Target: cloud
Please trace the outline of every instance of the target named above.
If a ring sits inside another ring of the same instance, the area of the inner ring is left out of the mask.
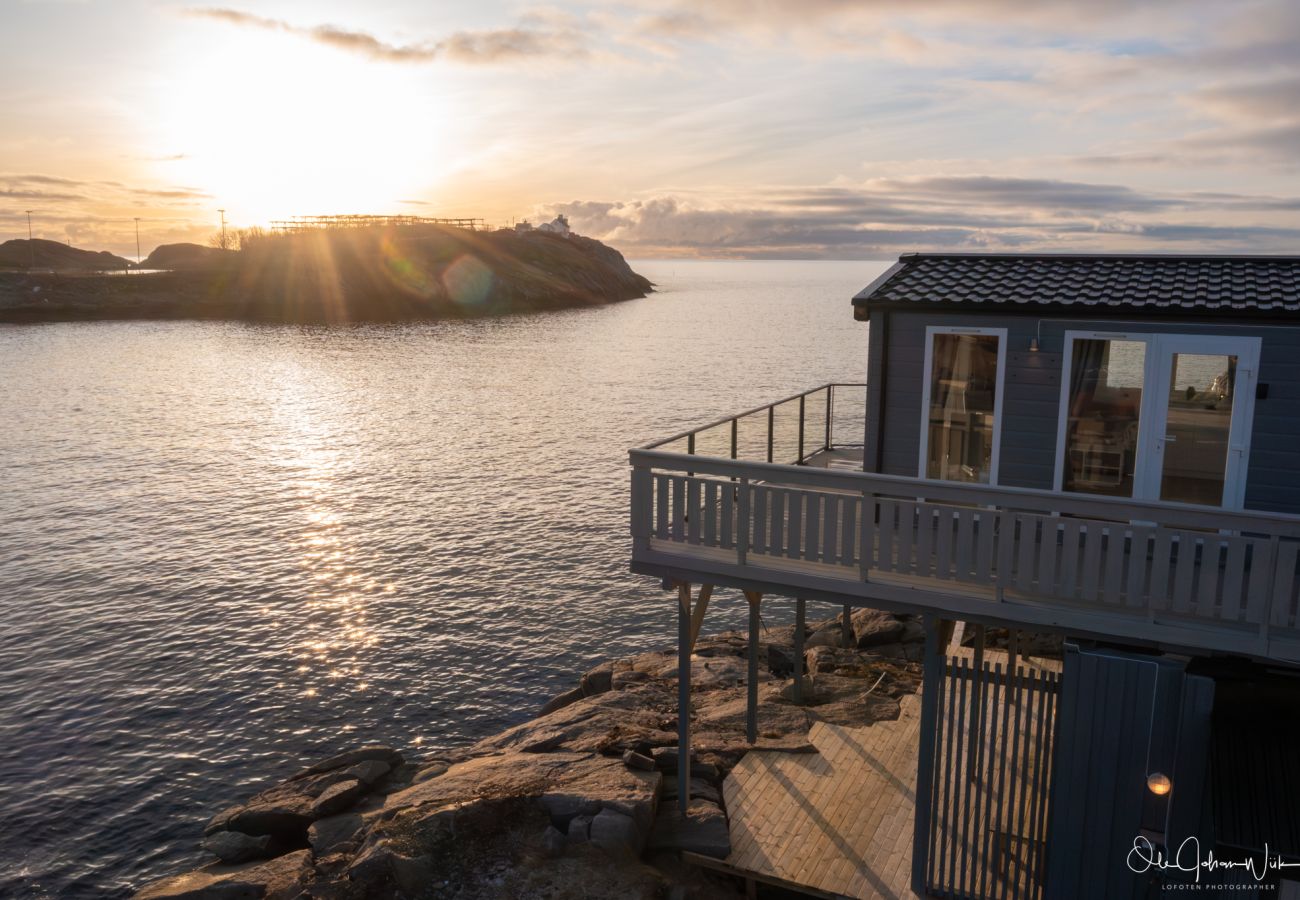
[[[1268,251],[1290,249],[1300,237],[1300,198],[1232,193],[1150,193],[1118,185],[987,176],[942,176],[904,179],[877,179],[860,186],[772,191],[744,203],[721,205],[670,195],[629,202],[578,201],[556,205],[547,211],[566,213],[576,230],[635,252],[654,254],[751,257],[880,258],[911,250],[1146,250],[1164,248]]]
[[[329,25],[303,26],[230,8],[192,8],[184,11],[187,16],[218,21],[238,26],[281,32],[304,38],[323,45],[380,61],[400,63],[426,63],[445,58],[456,62],[481,65],[549,57],[573,59],[583,57],[587,52],[585,35],[574,29],[543,29],[524,27],[490,30],[456,32],[434,42],[406,45],[387,43],[368,33]]]

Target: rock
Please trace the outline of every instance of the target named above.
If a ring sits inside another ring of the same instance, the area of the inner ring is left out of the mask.
[[[766,644],[767,658],[767,668],[776,678],[788,678],[794,671],[794,654],[792,649],[774,644]]]
[[[342,845],[353,841],[363,828],[364,820],[359,814],[349,813],[320,819],[312,824],[308,831],[308,839],[315,856],[321,857],[333,852]]]
[[[577,701],[582,699],[585,695],[581,687],[577,687],[556,696],[546,703],[537,715],[544,716],[556,711]]]
[[[273,860],[232,865],[217,864],[149,884],[135,895],[136,900],[246,900],[292,900],[300,895],[303,882],[310,869],[311,851],[305,849],[280,856]]]
[[[882,644],[898,643],[907,623],[892,614],[877,610],[863,608],[854,610],[851,616],[851,623],[856,645],[861,648],[871,647]]]
[[[544,854],[549,858],[557,858],[563,855],[567,843],[566,836],[552,825],[548,825],[542,837],[542,846]]]
[[[419,769],[411,780],[413,784],[422,782],[426,780],[440,776],[448,770],[449,764],[442,762],[435,762],[424,766]]]
[[[693,692],[701,692],[732,688],[743,685],[747,682],[747,662],[744,658],[732,656],[708,657],[697,656],[692,661],[691,685]],[[760,668],[760,680],[771,676],[764,670]]]
[[[692,801],[697,800],[707,800],[721,806],[721,791],[718,785],[713,781],[692,776],[691,780],[690,793]],[[678,794],[677,778],[668,778],[663,782],[662,802],[676,801]]]
[[[649,841],[649,850],[664,850],[687,851],[720,859],[726,858],[731,853],[727,818],[717,803],[692,798],[685,817],[681,815],[676,801],[665,803],[656,819]]]
[[[632,817],[611,809],[604,809],[593,818],[590,828],[590,843],[613,855],[639,856],[647,838],[649,829],[640,829]]]
[[[588,842],[590,838],[590,828],[593,816],[578,815],[571,820],[568,827],[568,841],[575,844]]]
[[[545,752],[561,751],[603,752],[613,748],[623,749],[662,731],[665,719],[659,708],[672,709],[676,699],[673,690],[666,684],[652,682],[625,690],[607,692],[584,698],[552,713],[521,724],[476,744],[472,750],[475,754],[543,747]]]
[[[805,647],[809,648],[825,646],[830,647],[843,647],[843,636],[841,626],[836,623],[821,627],[808,636],[805,642]]]
[[[897,642],[873,646],[871,649],[874,654],[883,658],[901,660],[906,658],[906,653],[903,645]]]
[[[384,762],[394,769],[404,761],[401,753],[390,747],[379,745],[368,745],[330,757],[309,767],[290,781],[310,775],[327,772],[352,766],[365,761],[374,760]]]
[[[396,850],[389,842],[380,840],[371,844],[360,853],[347,869],[346,878],[361,889],[366,897],[391,897],[395,895],[416,896],[422,895],[433,881],[434,871],[431,861],[424,857],[407,855]]]
[[[350,808],[369,790],[367,785],[358,779],[353,778],[332,785],[324,790],[316,799],[311,809],[313,820],[337,814]]]
[[[816,691],[814,678],[809,675],[804,675],[801,680],[801,702],[806,703],[812,702],[815,697]],[[781,698],[795,703],[795,683],[792,681],[781,688],[780,693]]]
[[[646,771],[654,771],[656,767],[656,760],[649,756],[644,755],[633,750],[629,749],[623,755],[622,759],[624,763],[628,768]]]
[[[262,858],[268,855],[268,849],[272,840],[269,835],[255,836],[233,831],[217,831],[204,838],[202,842],[202,848],[215,855],[225,863],[239,863]]]
[[[610,661],[597,666],[582,676],[580,687],[584,696],[591,696],[607,692],[611,689],[614,664]]]
[[[624,672],[617,672],[612,675],[611,684],[611,689],[615,691],[621,691],[632,685],[647,682],[652,678],[651,673],[644,671],[633,670]]]
[[[347,768],[343,774],[356,778],[368,786],[372,786],[392,771],[392,767],[387,763],[380,760],[365,760]]]

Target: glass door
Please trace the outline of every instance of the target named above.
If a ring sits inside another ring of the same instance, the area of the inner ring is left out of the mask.
[[[1155,392],[1150,419],[1154,429],[1144,475],[1144,495],[1164,501],[1237,507],[1243,503],[1250,421],[1253,413],[1259,341],[1254,339],[1161,335],[1154,344]]]

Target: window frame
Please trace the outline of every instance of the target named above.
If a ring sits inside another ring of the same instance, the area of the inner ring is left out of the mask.
[[[994,336],[998,337],[998,345],[994,394],[994,404],[989,479],[987,484],[994,487],[998,484],[1005,385],[1005,375],[1009,329],[1005,327],[996,328],[952,325],[926,325],[923,362],[918,463],[918,477],[923,480],[947,483],[963,483],[941,478],[928,478],[927,473],[927,457],[929,446],[930,405],[932,396],[933,352],[935,335],[956,334]]]

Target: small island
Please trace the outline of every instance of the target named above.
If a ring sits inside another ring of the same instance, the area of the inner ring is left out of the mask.
[[[0,322],[17,323],[98,320],[192,319],[315,324],[383,323],[472,317],[601,305],[645,296],[654,286],[631,269],[620,253],[600,242],[557,228],[481,230],[423,221],[365,217],[342,224],[244,235],[239,251],[184,245],[159,246],[136,270],[126,260],[45,241],[0,244]],[[41,251],[36,266],[24,263]]]

